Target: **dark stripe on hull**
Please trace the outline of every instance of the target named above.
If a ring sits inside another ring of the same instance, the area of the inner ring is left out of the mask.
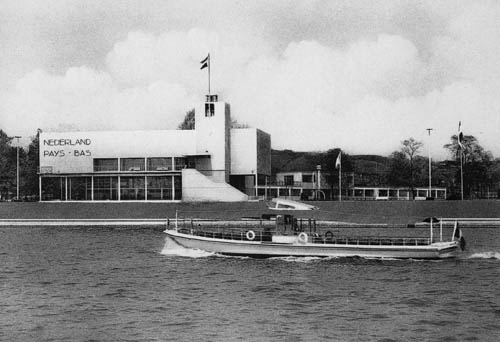
[[[360,256],[356,255],[344,256],[328,256],[320,255],[322,256],[314,255],[282,255],[260,254],[255,254],[225,253],[217,252],[215,253],[227,256],[242,257],[247,257],[255,259],[281,258],[289,257],[302,258],[307,258],[307,257],[324,259],[329,258],[352,258],[375,259],[392,259],[405,260],[409,259],[418,260],[435,260],[444,259],[441,257],[426,257],[422,258],[416,257],[409,257],[379,256],[380,257],[374,256]]]

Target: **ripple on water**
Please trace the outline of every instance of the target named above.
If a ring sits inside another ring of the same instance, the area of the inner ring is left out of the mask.
[[[481,243],[482,249],[461,260],[436,262],[405,260],[387,260],[355,258],[277,258],[269,260],[223,257],[200,251],[187,250],[170,245],[161,234],[146,230],[75,229],[3,230],[3,258],[7,255],[8,263],[1,275],[1,302],[0,339],[7,341],[37,340],[42,341],[116,341],[120,340],[149,341],[248,341],[284,340],[289,341],[399,341],[404,340],[495,341],[500,334],[500,293],[497,285],[500,274],[498,266],[500,230],[490,230],[484,235],[481,229],[475,230],[475,239]]]

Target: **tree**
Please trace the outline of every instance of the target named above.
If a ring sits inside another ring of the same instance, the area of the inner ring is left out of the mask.
[[[448,149],[450,155],[456,162],[457,166],[456,179],[456,183],[460,185],[460,160],[462,163],[464,196],[470,198],[476,196],[480,196],[493,184],[493,179],[491,171],[493,157],[490,151],[485,151],[474,136],[470,135],[464,135],[461,141],[463,148],[459,146],[457,134],[450,137],[451,142],[443,147]],[[462,153],[462,159],[459,157]]]
[[[335,192],[334,189],[338,189],[338,184],[339,174],[340,170],[336,168],[336,163],[339,153],[342,153],[341,157],[342,179],[342,188],[343,190],[347,189],[350,183],[348,177],[344,176],[351,173],[353,169],[352,161],[350,155],[342,151],[338,148],[328,150],[323,156],[321,163],[323,171],[326,171],[325,174],[326,181],[330,184],[330,189],[331,193],[330,196],[332,200]]]
[[[409,180],[408,175],[408,171],[410,168],[409,160],[407,159],[406,154],[401,151],[394,151],[390,156],[390,164],[388,172],[387,177],[388,182],[393,186],[400,186],[409,187],[410,185],[408,181]]]
[[[24,178],[24,182],[23,193],[27,195],[34,195],[38,193],[38,177],[37,175],[39,167],[39,137],[42,130],[38,128],[36,135],[32,137],[32,140],[28,148],[28,151],[26,155],[26,160],[23,174]]]
[[[195,109],[192,109],[187,112],[186,113],[184,119],[182,123],[178,125],[178,129],[181,130],[194,130],[195,128]]]
[[[9,137],[4,131],[0,129],[0,199],[4,199],[8,197],[9,192],[11,192],[14,185],[15,173],[15,159],[12,165],[12,152],[13,148],[11,144],[13,138]]]
[[[401,147],[399,151],[396,151],[391,154],[391,162],[388,174],[388,180],[392,185],[407,186],[410,188],[411,197],[414,198],[414,189],[416,181],[417,177],[420,173],[416,171],[422,168],[420,166],[422,158],[418,158],[418,154],[423,145],[423,143],[412,138],[401,141]]]

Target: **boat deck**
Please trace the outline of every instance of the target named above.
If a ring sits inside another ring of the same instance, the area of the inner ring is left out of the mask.
[[[349,245],[373,245],[396,246],[425,246],[431,244],[431,239],[414,237],[409,238],[393,237],[384,237],[362,236],[354,237],[340,236],[336,236],[329,232],[322,235],[315,233],[309,233],[305,232],[307,235],[307,242],[314,244]],[[248,230],[243,230],[240,228],[217,228],[207,229],[199,228],[179,228],[178,232],[184,234],[215,239],[262,242],[271,242],[275,232],[267,230],[251,230],[256,236],[252,239],[248,239],[247,234]],[[298,237],[298,233],[287,235]]]

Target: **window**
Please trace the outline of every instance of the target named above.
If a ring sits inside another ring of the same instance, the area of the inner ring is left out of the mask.
[[[181,200],[182,198],[182,180],[180,176],[174,176],[174,186],[175,196],[174,200]]]
[[[311,175],[303,174],[302,177],[302,182],[305,183],[312,183],[313,181],[313,176]]]
[[[172,166],[172,158],[168,157],[170,158],[148,158],[147,161],[147,170],[150,171],[170,171],[173,169]]]
[[[388,190],[386,189],[379,189],[379,197],[387,197],[388,195]]]
[[[175,159],[174,157],[175,169],[176,170],[181,170],[187,167],[187,163],[186,158],[184,158],[176,157]]]
[[[159,177],[147,177],[147,200],[173,200],[172,176],[161,176]]]
[[[69,177],[68,180],[68,200],[72,200],[76,201],[83,200],[81,201],[91,200],[91,192],[92,186],[91,181],[91,177]]]
[[[145,181],[144,177],[120,177],[120,200],[145,200]]]
[[[286,186],[293,185],[294,183],[294,179],[293,175],[288,175],[284,176],[284,183]]]
[[[407,190],[399,190],[399,198],[407,198],[409,195],[409,191]]]
[[[205,115],[206,117],[210,117],[214,116],[215,112],[214,105],[213,103],[205,103]]]
[[[143,158],[124,158],[120,160],[120,170],[129,172],[136,171],[144,171],[144,163],[145,159]]]
[[[64,200],[64,179],[61,177],[44,177],[41,179],[42,185],[42,191],[41,198],[43,201],[58,200]]]
[[[95,159],[93,160],[94,164],[94,172],[118,171],[118,160],[119,159],[116,158],[112,159]]]
[[[118,182],[118,177],[94,177],[94,200],[117,200],[118,198],[117,188]]]

